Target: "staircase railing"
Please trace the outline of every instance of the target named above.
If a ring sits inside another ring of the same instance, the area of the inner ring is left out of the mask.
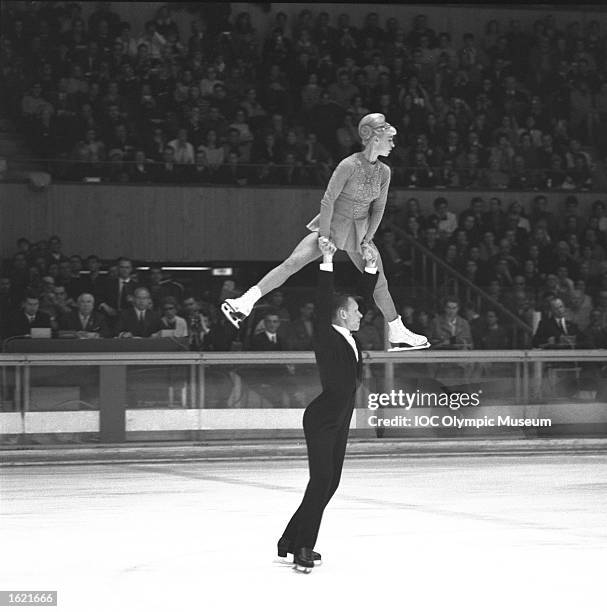
[[[392,222],[387,222],[385,226],[395,233],[396,237],[404,239],[412,248],[412,270],[421,269],[421,286],[426,286],[430,279],[430,289],[434,298],[438,295],[455,295],[464,301],[472,302],[479,311],[483,302],[487,303],[500,315],[509,322],[515,333],[512,334],[513,344],[520,344],[520,340],[527,345],[533,332],[532,326],[515,314],[477,285],[401,228]],[[419,266],[417,257],[421,257]],[[516,332],[523,335],[517,337]]]

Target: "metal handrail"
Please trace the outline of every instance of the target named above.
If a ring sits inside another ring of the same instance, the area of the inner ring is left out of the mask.
[[[407,241],[416,249],[436,263],[439,266],[459,281],[463,283],[487,301],[501,313],[511,320],[519,329],[523,329],[529,333],[533,333],[533,328],[524,321],[511,312],[496,300],[454,268],[448,264],[429,249],[399,227],[394,222],[387,222],[386,226],[399,236],[403,238]]]
[[[316,362],[313,351],[279,351],[265,352],[243,351],[239,352],[142,353],[34,353],[0,354],[0,367],[23,366],[48,366],[97,365],[101,366],[124,365],[242,365],[311,364]],[[493,363],[541,362],[600,361],[607,362],[607,349],[523,349],[501,350],[431,350],[423,350],[398,352],[382,351],[362,351],[367,364],[394,363],[474,363],[478,362]]]

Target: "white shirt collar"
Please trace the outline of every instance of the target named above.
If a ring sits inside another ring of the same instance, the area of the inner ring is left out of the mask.
[[[352,335],[350,331],[344,327],[333,324],[332,323],[332,327],[342,335],[350,345],[354,352],[357,362],[358,360],[358,350],[356,344]]]

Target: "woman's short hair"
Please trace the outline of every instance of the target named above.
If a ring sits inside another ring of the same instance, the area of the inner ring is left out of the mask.
[[[360,121],[358,127],[358,132],[362,142],[363,146],[366,146],[374,136],[378,136],[387,131],[391,135],[395,135],[397,132],[393,126],[386,122],[385,116],[380,113],[371,113],[364,116]]]

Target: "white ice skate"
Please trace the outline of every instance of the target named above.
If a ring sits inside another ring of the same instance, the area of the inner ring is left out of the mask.
[[[226,299],[221,305],[221,310],[224,315],[230,322],[234,326],[239,329],[242,322],[251,312],[255,304],[261,297],[261,292],[258,286],[253,286],[238,298],[232,299]]]
[[[389,341],[393,346],[387,350],[391,352],[398,351],[419,350],[429,348],[431,345],[426,337],[412,332],[404,326],[400,317],[389,324]]]
[[[243,320],[248,316],[249,312],[243,312],[243,306],[240,305],[238,299],[226,299],[221,305],[221,310],[224,315],[233,326],[239,329]]]

